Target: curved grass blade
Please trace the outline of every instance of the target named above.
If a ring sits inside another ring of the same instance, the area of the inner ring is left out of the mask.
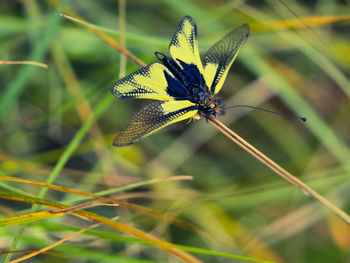
[[[174,255],[180,258],[186,262],[195,263],[199,263],[203,261],[201,261],[189,254],[174,247],[169,243],[159,239],[149,234],[140,230],[112,220],[108,218],[100,216],[94,213],[81,210],[75,210],[70,213],[98,222],[99,222],[121,231],[138,237],[144,240],[148,241]],[[38,205],[43,205],[62,210],[57,212],[53,211],[49,211],[37,212],[24,215],[20,216],[19,218],[5,219],[0,220],[0,226],[6,226],[15,224],[26,223],[32,222],[60,215],[64,215],[66,214],[63,209],[69,208],[69,206],[61,204],[56,202],[50,201],[40,198],[33,197],[17,194],[5,192],[0,190],[0,198],[19,201],[30,203]]]
[[[86,231],[97,227],[101,225],[101,223],[97,223],[92,225],[91,225],[73,233],[41,249],[30,253],[26,255],[9,262],[10,263],[17,263],[28,259],[38,255],[41,254],[42,254],[55,247],[81,234]]]
[[[145,66],[145,64],[129,51],[121,45],[115,41],[115,40],[105,33],[92,27],[87,23],[86,22],[81,20],[65,14],[61,14],[61,16],[65,18],[81,24],[88,29],[93,32],[110,45],[116,49],[133,62],[137,65],[141,67]]]
[[[29,77],[33,75],[34,68],[29,66],[24,66],[26,67],[21,68],[19,72],[17,77],[11,83],[0,96],[0,117],[7,113],[9,107],[20,93],[25,86],[26,83]],[[30,55],[28,61],[41,61],[53,37],[56,33],[58,29],[59,21],[59,17],[57,11],[54,11],[51,15],[48,22],[51,26],[44,32],[43,37],[38,39],[35,44],[35,48]]]
[[[271,31],[285,29],[290,29],[310,27],[316,27],[325,25],[329,25],[338,23],[349,22],[350,20],[350,15],[338,16],[324,16],[307,16],[289,19],[277,20],[265,23],[257,23],[251,24],[251,29],[256,32]]]
[[[11,193],[0,191],[0,197],[13,200],[21,201],[57,208],[58,210],[21,214],[16,217],[12,217],[11,219],[0,220],[0,227],[16,224],[27,223],[34,222],[52,217],[57,215],[61,215],[69,213],[73,213],[83,208],[90,207],[94,205],[109,205],[105,203],[97,202],[93,203],[89,202],[72,207],[55,202],[19,194],[18,195]],[[189,225],[187,222],[172,216],[155,211],[148,210],[134,204],[129,204],[122,201],[116,201],[110,198],[103,197],[73,189],[49,184],[26,179],[4,176],[0,176],[0,179],[30,184],[45,187],[56,190],[98,199],[104,202],[111,202],[120,204],[120,205],[146,214],[155,217],[160,217],[180,226],[186,229],[192,229],[196,226]],[[202,254],[217,256],[247,260],[254,262],[266,263],[271,262],[254,258],[241,256],[230,254],[192,247],[177,245],[173,246],[190,252]],[[180,177],[161,178],[149,180],[146,183],[155,183],[169,180],[190,179],[185,176],[178,176]],[[143,182],[134,184],[134,188],[146,184]],[[152,242],[144,244],[154,244]]]
[[[0,61],[0,65],[9,64],[13,65],[14,64],[30,65],[46,68],[48,68],[48,65],[43,63],[31,61]]]

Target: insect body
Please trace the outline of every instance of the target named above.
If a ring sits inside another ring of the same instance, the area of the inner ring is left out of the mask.
[[[172,96],[177,100],[188,100],[192,102],[196,105],[196,108],[201,115],[208,117],[211,115],[222,114],[221,109],[221,99],[215,95],[211,93],[205,81],[203,75],[199,71],[197,66],[193,65],[188,65],[180,60],[181,69],[173,59],[168,57],[161,53],[156,52],[157,57],[168,70],[172,73],[174,77],[170,76],[166,71],[164,73],[168,84],[167,89],[167,93]]]
[[[111,89],[112,94],[120,99],[129,98],[136,99],[140,98],[157,100],[139,111],[131,120],[124,131],[117,135],[113,144],[117,146],[125,146],[136,142],[140,139],[170,124],[186,119],[201,116],[207,118],[223,113],[222,101],[217,95],[223,84],[229,69],[241,48],[244,44],[249,34],[249,26],[244,24],[230,32],[207,51],[202,64],[199,54],[197,40],[197,28],[193,19],[189,16],[185,16],[180,23],[169,46],[170,57],[156,51],[156,56],[161,63],[152,63],[121,79],[114,84]]]

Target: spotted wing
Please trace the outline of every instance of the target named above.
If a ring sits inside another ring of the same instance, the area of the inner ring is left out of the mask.
[[[152,63],[121,79],[114,83],[110,90],[114,96],[124,99],[140,99],[138,98],[147,99],[151,99],[167,101],[170,100],[174,100],[174,98],[167,93],[168,82],[165,76],[165,72],[167,72],[169,76],[173,76],[171,72],[162,64],[158,63]]]
[[[182,18],[177,29],[169,46],[169,51],[172,57],[182,69],[184,69],[182,63],[186,63],[188,65],[193,65],[197,66],[200,73],[203,74],[203,68],[199,54],[197,38],[197,27],[195,22],[190,16],[186,16]]]
[[[131,120],[125,129],[116,136],[113,143],[114,146],[126,146],[132,144],[136,142],[142,138],[147,136],[166,126],[179,121],[192,117],[198,110],[196,105],[188,101],[172,101],[162,102],[158,101],[148,105],[139,111]]]
[[[222,86],[225,80],[230,67],[237,56],[239,52],[245,43],[249,35],[249,27],[247,24],[243,24],[232,31],[225,36],[219,41],[212,46],[207,52],[204,57],[204,76],[206,83],[210,90],[214,94],[218,93]]]

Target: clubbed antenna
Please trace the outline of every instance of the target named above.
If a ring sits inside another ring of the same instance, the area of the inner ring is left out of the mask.
[[[307,121],[307,118],[295,115],[288,114],[276,112],[269,110],[253,106],[247,105],[231,105],[233,106],[226,107],[225,110],[227,109],[234,108],[243,107],[255,109],[271,113],[287,117],[300,119],[301,120],[305,122]]]

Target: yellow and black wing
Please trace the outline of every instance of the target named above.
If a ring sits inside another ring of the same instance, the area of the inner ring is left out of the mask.
[[[149,135],[162,128],[173,123],[178,122],[182,120],[190,118],[195,115],[198,110],[198,107],[190,101],[168,101],[164,102],[156,101],[146,106],[137,113],[131,120],[128,124],[126,128],[115,137],[113,144],[115,146],[126,146],[132,144],[136,142],[142,138]]]
[[[124,99],[128,98],[129,99],[150,99],[167,101],[170,100],[174,100],[174,98],[167,93],[168,82],[165,76],[166,71],[168,75],[173,76],[171,72],[162,64],[158,63],[152,63],[121,79],[114,83],[111,89],[112,94],[117,97]]]
[[[247,24],[243,24],[226,35],[219,41],[212,46],[207,52],[204,57],[203,65],[204,67],[204,77],[207,85],[210,91],[214,94],[218,93],[222,87],[225,80],[230,67],[237,56],[239,52],[245,43],[249,35],[249,27]]]
[[[189,65],[193,65],[197,66],[200,73],[203,74],[203,66],[200,57],[198,48],[197,35],[197,27],[195,22],[190,16],[186,16],[182,18],[177,29],[169,46],[169,51],[171,56],[182,69],[184,69],[181,62],[183,62]]]

